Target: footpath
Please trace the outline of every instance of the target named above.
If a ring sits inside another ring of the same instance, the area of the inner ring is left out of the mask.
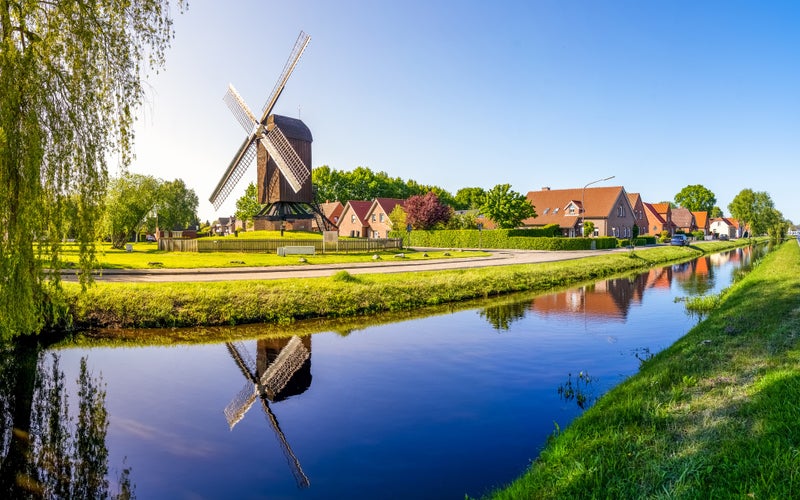
[[[605,254],[612,252],[627,252],[627,248],[608,250],[565,251],[526,251],[504,250],[492,251],[490,256],[482,257],[438,259],[429,261],[411,260],[387,257],[371,262],[316,265],[296,265],[260,267],[178,269],[107,269],[99,271],[94,275],[95,280],[101,282],[198,282],[278,279],[308,277],[327,277],[344,270],[351,274],[395,273],[461,269],[561,261]],[[61,277],[66,281],[77,281],[76,271],[64,270]],[[637,252],[656,247],[637,247]],[[429,251],[434,249],[414,248],[418,251]]]

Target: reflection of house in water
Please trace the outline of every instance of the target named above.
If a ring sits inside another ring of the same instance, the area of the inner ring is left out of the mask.
[[[256,400],[259,400],[265,414],[279,441],[280,445],[299,487],[306,487],[310,484],[279,425],[278,421],[268,403],[281,401],[291,396],[300,394],[306,391],[311,383],[310,357],[311,351],[311,336],[303,337],[294,336],[289,339],[280,339],[258,340],[255,362],[243,343],[226,343],[226,347],[247,381],[244,387],[223,411],[231,429],[241,420]]]
[[[584,315],[594,320],[621,321],[625,319],[631,304],[635,302],[641,302],[648,274],[644,274],[632,279],[615,279],[598,282],[584,287],[569,290],[565,292],[538,297],[532,302],[530,309],[542,315]]]

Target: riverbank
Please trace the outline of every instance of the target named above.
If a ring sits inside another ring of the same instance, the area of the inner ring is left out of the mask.
[[[343,270],[329,277],[317,278],[186,283],[98,283],[82,293],[78,285],[65,283],[66,318],[62,328],[76,329],[95,328],[204,326],[255,323],[288,324],[299,319],[348,317],[378,313],[408,310],[522,291],[544,291],[631,272],[745,245],[747,241],[704,242],[688,247],[639,248],[634,252],[604,252],[596,256],[566,261],[485,268],[355,275]]]
[[[800,487],[800,308],[797,297],[800,292],[800,247],[792,240],[768,255],[752,272],[724,293],[718,308],[674,345],[643,363],[640,372],[613,389],[563,431],[558,429],[525,475],[505,489],[494,493],[491,498],[650,498],[655,497],[708,498],[794,498]]]

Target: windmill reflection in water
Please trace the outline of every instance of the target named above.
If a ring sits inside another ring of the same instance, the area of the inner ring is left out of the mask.
[[[257,342],[257,357],[255,361],[241,342],[227,342],[226,347],[247,381],[243,388],[224,410],[224,414],[231,429],[241,420],[253,404],[258,400],[278,440],[299,488],[307,488],[310,483],[279,425],[277,418],[268,404],[280,401],[303,392],[309,387],[311,382],[310,359],[310,336],[302,338],[294,336],[289,339],[261,340]]]

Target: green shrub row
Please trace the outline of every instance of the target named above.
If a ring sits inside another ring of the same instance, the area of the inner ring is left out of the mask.
[[[636,238],[635,242],[635,246],[641,246],[652,245],[656,244],[656,236],[641,236]],[[624,239],[618,239],[619,244],[618,246],[622,248],[631,246],[631,241],[628,237]]]
[[[402,238],[404,245],[415,247],[450,248],[476,248],[499,249],[536,250],[574,250],[611,249],[620,246],[618,239],[613,237],[583,238],[576,238],[554,237],[554,233],[561,234],[557,225],[534,229],[497,229],[485,231],[471,230],[415,230],[408,233],[393,231],[389,233],[389,238]],[[637,245],[648,244],[640,241],[647,241],[647,236],[637,240]]]

